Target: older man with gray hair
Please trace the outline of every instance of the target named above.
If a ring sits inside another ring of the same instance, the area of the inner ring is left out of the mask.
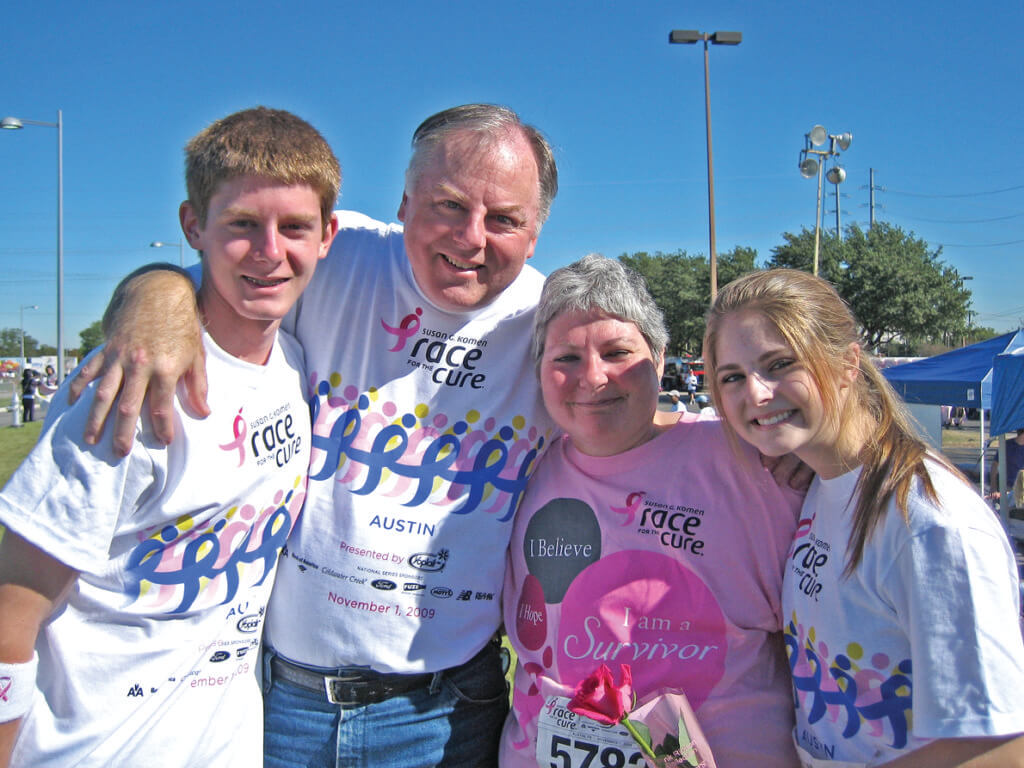
[[[305,350],[313,428],[307,504],[284,551],[268,613],[265,646],[266,766],[496,766],[498,741],[508,702],[496,633],[500,623],[500,595],[511,522],[525,484],[554,429],[538,397],[529,351],[533,313],[544,278],[527,265],[557,189],[557,172],[549,145],[540,133],[503,107],[467,104],[431,116],[417,129],[398,217],[406,226],[384,224],[352,212],[338,212],[340,234],[285,327],[296,335]],[[96,439],[124,373],[126,377],[115,426],[116,444],[127,446],[150,377],[160,370],[149,390],[167,401],[182,370],[193,370],[192,402],[202,411],[203,373],[190,348],[167,357],[155,347],[184,348],[195,318],[180,322],[183,288],[165,273],[161,285],[133,287],[105,355],[90,362],[76,388],[103,373],[88,437]],[[285,232],[266,232],[262,264],[249,265],[240,279],[254,296],[275,290],[274,267]],[[289,449],[286,432],[274,424],[245,422],[246,445],[268,462]],[[156,434],[172,438],[167,403],[149,402]]]

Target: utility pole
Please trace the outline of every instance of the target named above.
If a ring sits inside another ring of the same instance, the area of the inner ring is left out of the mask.
[[[873,228],[875,224],[875,206],[874,193],[875,189],[874,178],[874,168],[869,168],[869,204],[870,220],[869,227]]]
[[[877,186],[874,181],[875,171],[872,167],[869,170],[869,183],[868,187],[869,193],[869,206],[870,228],[874,227],[876,219],[876,207],[884,208],[884,205],[877,205],[875,199],[875,191],[886,192],[885,187]]]

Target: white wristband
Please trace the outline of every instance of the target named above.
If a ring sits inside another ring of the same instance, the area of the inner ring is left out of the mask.
[[[0,722],[8,722],[19,718],[28,712],[31,706],[36,685],[36,678],[38,663],[38,655],[33,653],[33,658],[28,662],[18,664],[0,663]]]

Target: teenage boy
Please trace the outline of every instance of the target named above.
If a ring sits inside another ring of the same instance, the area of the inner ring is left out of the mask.
[[[305,496],[310,439],[301,350],[277,328],[328,251],[337,228],[332,213],[340,182],[339,164],[325,141],[311,125],[287,112],[258,108],[233,114],[206,128],[185,146],[188,198],[179,209],[184,236],[202,256],[202,284],[196,299],[203,319],[211,417],[196,420],[175,401],[175,428],[184,438],[167,447],[155,439],[148,418],[139,422],[132,452],[124,462],[114,453],[110,433],[95,446],[81,439],[94,388],[72,407],[58,396],[39,442],[0,495],[0,521],[6,528],[0,551],[0,765],[187,765],[248,767],[262,765],[262,705],[255,669],[260,634],[279,552],[295,522]]]

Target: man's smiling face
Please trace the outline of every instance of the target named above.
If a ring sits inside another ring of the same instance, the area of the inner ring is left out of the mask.
[[[490,303],[519,275],[527,259],[533,255],[539,228],[539,187],[537,166],[532,149],[520,132],[511,132],[503,138],[486,140],[471,131],[456,132],[435,147],[407,186],[397,216],[404,224],[405,248],[418,286],[436,306],[451,311],[477,309]]]

